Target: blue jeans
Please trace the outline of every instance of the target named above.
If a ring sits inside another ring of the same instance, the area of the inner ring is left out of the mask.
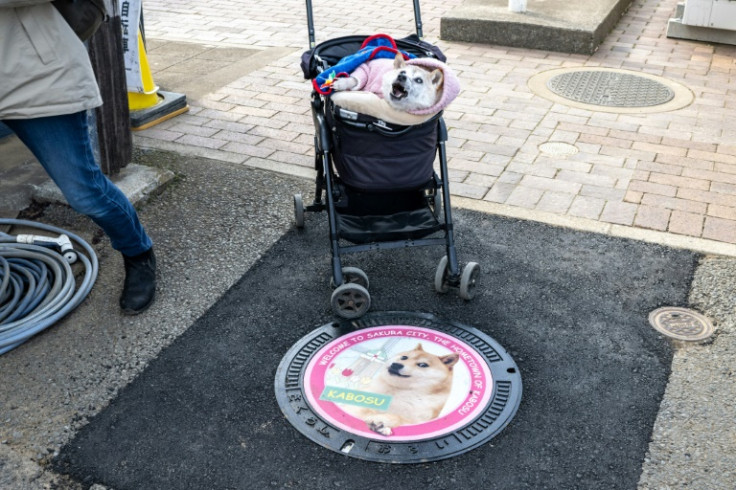
[[[21,141],[28,147],[61,190],[71,207],[77,211],[90,217],[109,236],[113,248],[128,256],[136,256],[152,248],[152,243],[139,221],[136,211],[127,198],[103,173],[95,161],[89,137],[86,110],[74,114],[19,120],[4,120],[3,122],[14,131]]]

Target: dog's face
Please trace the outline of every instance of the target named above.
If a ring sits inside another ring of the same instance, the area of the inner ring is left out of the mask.
[[[446,383],[451,383],[453,366],[457,363],[459,357],[457,353],[441,356],[437,356],[423,350],[422,345],[418,344],[414,350],[403,352],[398,354],[388,361],[388,366],[380,373],[380,380],[395,389],[403,389],[428,391],[436,388],[438,391],[446,387]]]
[[[385,74],[382,81],[382,89],[384,98],[394,109],[406,111],[413,111],[430,108],[435,105],[440,98],[442,93],[443,73],[439,68],[431,72],[419,66],[406,64],[401,54],[397,54],[394,63],[394,69]]]

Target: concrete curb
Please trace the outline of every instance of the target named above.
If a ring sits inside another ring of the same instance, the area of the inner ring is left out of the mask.
[[[452,10],[441,18],[441,39],[449,41],[460,41],[582,54],[593,54],[630,5],[631,0],[597,0],[589,2],[584,10],[578,8],[579,4],[573,3],[563,0],[554,0],[532,3],[523,14],[509,11],[507,0],[466,0],[464,4]]]
[[[149,196],[157,192],[175,177],[173,172],[135,164],[128,164],[118,175],[111,177],[111,181],[116,184],[131,202],[135,205],[143,201]],[[36,201],[66,204],[66,200],[57,186],[50,180],[36,187],[33,197]]]

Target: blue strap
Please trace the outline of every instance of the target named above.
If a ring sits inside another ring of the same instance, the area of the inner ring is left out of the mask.
[[[341,59],[333,66],[320,73],[315,79],[314,87],[322,87],[328,79],[342,72],[350,73],[362,64],[370,60],[380,58],[394,58],[397,52],[401,52],[405,59],[416,58],[413,54],[398,50],[395,41],[389,36],[383,34],[379,34],[370,37],[365,40],[361,48],[356,53],[346,56]]]

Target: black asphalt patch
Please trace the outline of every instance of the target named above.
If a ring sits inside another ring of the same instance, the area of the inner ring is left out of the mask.
[[[433,291],[434,270],[444,252],[439,246],[349,255],[342,264],[363,268],[371,280],[372,311],[422,311],[472,326],[491,336],[511,353],[520,368],[525,392],[518,412],[508,427],[486,445],[455,458],[429,464],[394,465],[365,462],[340,455],[312,443],[293,428],[280,413],[273,391],[275,372],[283,355],[301,336],[334,319],[329,306],[330,255],[324,216],[308,216],[306,230],[288,232],[250,271],[125,389],[63,449],[54,466],[88,484],[99,483],[119,490],[148,489],[352,488],[434,488],[635,489],[670,369],[671,344],[648,325],[647,314],[662,305],[685,306],[697,255],[690,252],[464,211],[454,211],[459,260],[480,262],[482,286],[473,302],[466,303],[455,294],[439,295]]]

